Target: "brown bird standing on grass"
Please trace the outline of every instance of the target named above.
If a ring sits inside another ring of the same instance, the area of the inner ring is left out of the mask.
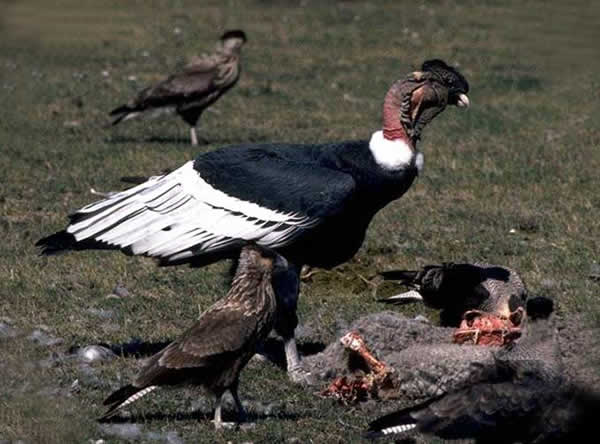
[[[198,144],[195,127],[203,111],[237,83],[240,75],[240,62],[241,48],[247,40],[244,32],[240,30],[232,30],[224,33],[218,41],[215,53],[195,59],[180,72],[172,75],[155,85],[142,90],[130,103],[121,106],[111,111],[110,115],[114,117],[112,125],[136,117],[145,112],[152,111],[156,113],[165,112],[175,112],[183,118],[191,127],[190,132],[192,145]]]
[[[265,340],[277,317],[278,300],[290,286],[289,279],[296,280],[296,273],[290,273],[287,261],[272,250],[254,245],[248,245],[242,249],[237,270],[229,293],[203,313],[195,324],[179,338],[151,357],[132,384],[126,385],[109,396],[103,403],[110,407],[101,420],[111,417],[121,409],[161,386],[171,386],[184,383],[200,385],[216,396],[216,407],[214,417],[215,428],[220,428],[227,424],[222,422],[221,411],[223,393],[229,390],[236,404],[240,420],[245,419],[245,413],[237,392],[240,373],[255,352],[257,344]]]

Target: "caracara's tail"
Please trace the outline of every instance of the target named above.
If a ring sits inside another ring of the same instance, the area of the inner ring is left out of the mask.
[[[379,418],[370,423],[366,436],[368,439],[375,439],[390,435],[403,434],[409,432],[417,427],[417,421],[410,415],[411,409],[404,409]]]
[[[102,404],[109,406],[108,411],[98,420],[102,421],[107,419],[116,414],[120,410],[126,406],[138,400],[158,387],[159,386],[136,387],[130,384],[119,389],[110,395]]]
[[[403,434],[413,431],[418,428],[418,430],[428,430],[434,423],[440,419],[429,407],[432,404],[443,397],[445,395],[441,395],[432,398],[419,404],[408,407],[383,416],[371,422],[366,434],[366,438],[376,439],[385,436]]]
[[[112,126],[116,125],[122,121],[132,118],[138,115],[140,111],[128,105],[122,105],[112,110],[108,115],[113,116],[113,120],[111,123]]]

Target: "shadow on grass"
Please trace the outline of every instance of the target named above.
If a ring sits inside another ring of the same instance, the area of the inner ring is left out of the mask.
[[[98,344],[110,349],[110,350],[118,356],[139,358],[151,356],[163,349],[172,341],[150,342],[146,342],[136,338],[128,342],[117,344]]]
[[[110,136],[105,139],[105,142],[109,144],[136,143],[147,143],[164,144],[166,143],[171,144],[180,144],[191,145],[189,138],[185,137],[158,136],[154,136],[143,138],[127,136]],[[200,137],[198,139],[200,146],[207,145],[212,142]]]
[[[173,341],[150,342],[146,342],[136,338],[128,342],[117,344],[108,344],[104,343],[98,344],[109,349],[118,356],[127,357],[141,358],[150,356],[160,351]],[[282,369],[286,369],[286,362],[284,348],[282,340],[277,338],[268,338],[259,350],[259,353],[264,355],[273,363]],[[325,344],[321,342],[303,342],[298,345],[298,350],[301,356],[307,356],[319,353],[325,349]]]
[[[104,139],[104,143],[111,144],[140,143],[157,144],[177,144],[191,146],[190,137],[160,136],[140,137],[117,135],[108,136]],[[198,135],[198,147],[202,147],[208,145],[223,146],[247,143],[268,143],[268,139],[267,134],[256,132],[245,135],[241,138],[228,136],[208,139]]]
[[[204,421],[209,422],[213,420],[214,414],[214,409],[209,413],[196,410],[189,412],[185,412],[165,413],[159,412],[141,415],[133,415],[129,417],[114,416],[103,420],[98,420],[98,422],[105,424],[148,423],[158,421]],[[288,413],[268,414],[251,412],[247,412],[247,417],[246,421],[240,424],[250,423],[274,417],[284,420],[296,421],[306,416],[295,413]],[[223,410],[223,421],[227,422],[229,421],[233,422],[237,420],[237,414],[233,411]]]

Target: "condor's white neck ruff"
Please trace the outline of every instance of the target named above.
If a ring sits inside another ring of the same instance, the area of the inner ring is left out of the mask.
[[[410,147],[403,139],[390,140],[385,138],[381,130],[373,133],[369,145],[370,150],[377,164],[382,168],[388,170],[397,170],[406,168],[414,164],[420,172],[423,165],[423,155]]]

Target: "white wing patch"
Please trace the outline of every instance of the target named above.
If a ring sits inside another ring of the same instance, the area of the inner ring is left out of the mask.
[[[284,245],[305,229],[317,224],[320,220],[300,214],[277,211],[229,195],[213,187],[201,178],[191,161],[167,175],[152,177],[146,182],[125,191],[114,194],[105,199],[83,207],[75,216],[75,220],[67,229],[78,241],[92,239],[123,248],[130,247],[133,253],[159,257],[170,261],[183,259],[209,252],[220,250],[240,240],[253,241],[266,246],[275,247]]]

